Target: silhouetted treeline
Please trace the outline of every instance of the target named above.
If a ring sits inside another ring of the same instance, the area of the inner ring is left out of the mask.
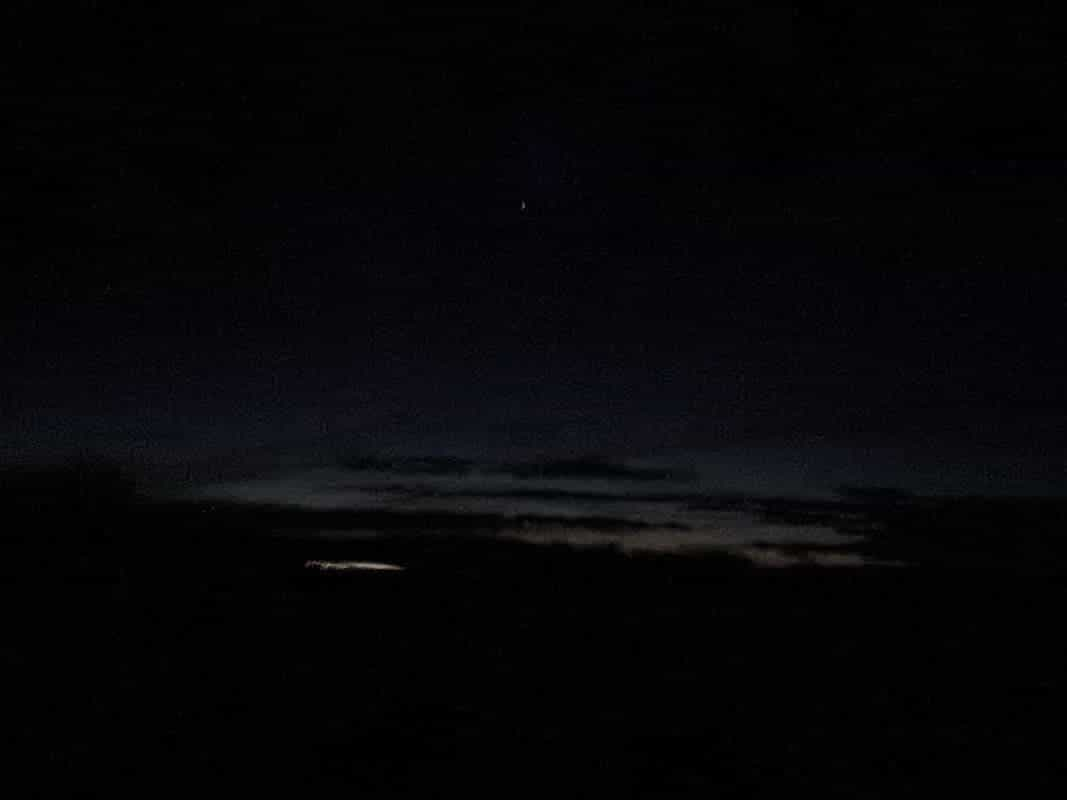
[[[0,537],[4,575],[50,575],[118,574],[123,539],[129,534],[131,512],[140,501],[135,477],[127,470],[107,460],[79,459],[64,464],[46,467],[13,467],[0,470],[0,511],[3,533]]]
[[[132,503],[137,495],[137,481],[129,471],[114,463],[104,460],[79,459],[64,464],[41,467],[9,467],[0,469],[0,500],[7,506],[49,513],[68,512],[93,512],[110,510]]]

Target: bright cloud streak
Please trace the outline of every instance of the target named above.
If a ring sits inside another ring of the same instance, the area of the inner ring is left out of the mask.
[[[382,562],[351,561],[310,560],[305,562],[304,567],[324,571],[403,571],[405,567]]]

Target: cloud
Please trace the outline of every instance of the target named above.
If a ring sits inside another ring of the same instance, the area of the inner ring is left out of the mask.
[[[747,559],[757,566],[775,568],[784,568],[804,566],[851,568],[878,566],[904,567],[909,565],[906,562],[874,559],[858,553],[820,550],[797,550],[762,546],[734,548],[730,550]]]
[[[404,571],[404,566],[382,562],[358,561],[309,560],[303,565],[307,568],[328,572],[363,571]]]
[[[743,503],[693,502],[694,496],[663,491],[659,493],[560,489],[550,485],[558,474],[649,474],[661,479],[667,472],[604,462],[576,461],[537,462],[532,471],[552,474],[542,485],[506,475],[507,486],[495,487],[499,479],[479,470],[474,478],[456,472],[471,468],[470,462],[456,459],[402,459],[361,461],[367,471],[354,483],[351,471],[336,468],[214,487],[208,494],[254,503],[279,503],[290,507],[334,514],[331,525],[337,538],[367,530],[476,530],[484,534],[536,544],[564,544],[575,547],[610,547],[624,553],[730,554],[762,567],[820,566],[841,567],[900,564],[866,557],[855,550],[867,542],[867,530],[856,530],[855,508],[780,499]],[[400,482],[393,469],[416,471],[416,481]]]
[[[639,466],[599,459],[561,459],[553,460],[511,463],[499,466],[496,471],[522,479],[591,479],[625,481],[694,481],[697,476],[692,473],[674,469]]]
[[[697,477],[696,473],[675,469],[631,464],[599,458],[573,458],[504,462],[478,462],[465,458],[433,456],[403,456],[357,455],[339,459],[339,465],[347,470],[366,473],[386,473],[408,476],[466,476],[474,474],[501,475],[522,479],[602,480],[632,482],[655,481],[694,481]]]
[[[688,530],[652,526],[630,531],[603,531],[568,525],[518,526],[503,530],[500,536],[534,544],[564,544],[574,547],[612,547],[624,553],[668,553],[697,556],[703,553],[724,553],[739,556],[758,566],[768,567],[819,566],[825,567],[902,566],[903,562],[878,561],[853,552],[827,550],[826,546],[846,546],[862,541],[863,537],[842,535],[828,529],[819,529],[805,532],[794,526],[767,525],[745,521],[738,518],[739,525],[731,528],[725,519],[722,526]]]
[[[358,472],[389,473],[400,475],[468,475],[475,469],[475,464],[472,460],[449,457],[399,457],[357,456],[340,460],[340,465],[346,469]]]

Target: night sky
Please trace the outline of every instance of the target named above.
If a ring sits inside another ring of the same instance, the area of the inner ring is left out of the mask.
[[[1060,41],[1041,16],[937,9],[881,17],[863,9],[755,11],[740,3],[711,12],[536,12],[458,10],[272,13],[261,3],[204,16],[80,3],[77,8],[13,15],[4,50],[6,228],[0,298],[0,456],[7,463],[51,461],[87,451],[201,482],[293,464],[329,463],[341,453],[389,451],[496,458],[555,453],[623,459],[692,454],[722,472],[744,463],[755,482],[774,479],[781,459],[810,464],[840,456],[873,481],[931,474],[929,489],[1062,493],[1067,486],[1065,225],[1067,162]]]

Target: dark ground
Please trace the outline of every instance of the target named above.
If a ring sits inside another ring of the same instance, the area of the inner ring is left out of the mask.
[[[263,513],[118,502],[86,502],[84,497],[60,510],[29,502],[10,505],[19,533],[6,535],[3,590],[8,622],[0,649],[6,675],[5,750],[12,778],[29,776],[38,794],[152,795],[172,789],[283,788],[315,793],[347,788],[367,796],[452,796],[477,788],[505,796],[543,796],[546,792],[606,796],[759,796],[809,789],[827,796],[898,797],[924,789],[1022,791],[1027,795],[1065,783],[1059,734],[1066,702],[1059,614],[1067,588],[1059,571],[963,568],[768,570],[728,558],[627,557],[608,549],[583,551],[492,541],[458,529],[448,537],[419,535],[420,520],[394,521],[390,538],[344,543],[311,538],[289,519],[287,537],[262,536]],[[406,572],[317,574],[302,568],[305,559],[347,556],[405,563]]]

